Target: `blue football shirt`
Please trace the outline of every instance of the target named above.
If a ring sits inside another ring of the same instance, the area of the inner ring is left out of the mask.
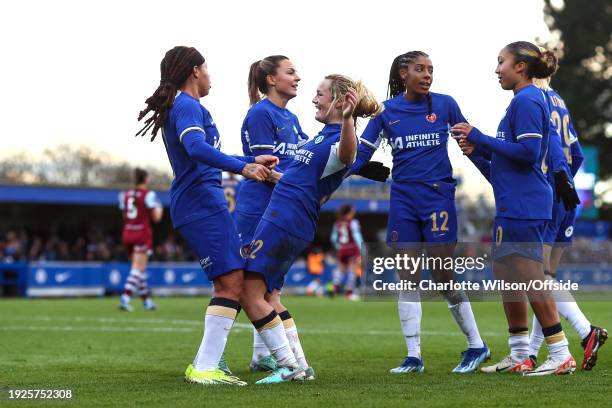
[[[551,219],[552,199],[552,190],[543,171],[546,167],[545,162],[547,156],[550,127],[550,114],[544,93],[534,85],[529,85],[518,91],[510,103],[498,127],[496,138],[509,143],[517,143],[524,138],[535,138],[541,141],[539,154],[536,162],[532,164],[521,163],[494,152],[491,157],[491,182],[494,192],[498,217],[521,219]]]
[[[169,112],[163,131],[163,138],[168,156],[175,176],[170,188],[170,215],[175,228],[211,215],[228,208],[221,185],[222,171],[193,159],[188,154],[183,144],[183,138],[188,132],[195,131],[201,133],[206,143],[220,150],[220,136],[213,119],[207,109],[196,99],[185,93],[179,93],[176,98]]]
[[[297,151],[291,165],[287,168],[278,184],[273,191],[270,202],[262,218],[272,223],[291,234],[306,241],[312,241],[315,235],[317,223],[321,206],[341,184],[348,171],[348,167],[338,159],[337,152],[341,131],[341,124],[327,124],[316,137],[308,142]]]
[[[281,172],[291,163],[301,143],[305,142],[308,138],[302,130],[297,117],[287,109],[278,107],[266,98],[255,104],[249,109],[242,125],[241,134],[244,156],[255,156],[263,154],[270,154],[279,158],[279,164],[277,170]],[[270,183],[260,183],[253,180],[245,180],[238,195],[236,211],[251,215],[262,215],[270,199],[274,185]]]
[[[384,109],[381,114],[370,120],[361,137],[361,142],[358,165],[362,165],[369,160],[384,138],[392,148],[393,164],[392,179],[396,181],[423,182],[442,180],[452,177],[452,169],[448,155],[447,146],[450,126],[460,122],[467,122],[454,99],[447,95],[436,93],[431,93],[433,114],[429,115],[429,107],[426,97],[414,102],[406,100],[403,94],[399,95],[384,102]]]

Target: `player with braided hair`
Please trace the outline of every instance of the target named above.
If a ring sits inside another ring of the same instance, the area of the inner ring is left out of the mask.
[[[447,148],[450,126],[465,120],[456,102],[451,96],[430,92],[433,76],[433,64],[428,55],[421,51],[412,51],[397,56],[391,65],[388,84],[388,100],[384,102],[385,110],[368,124],[362,135],[357,159],[352,170],[357,170],[369,160],[384,138],[392,148],[393,166],[389,216],[387,232],[387,244],[411,257],[419,257],[424,248],[428,256],[445,259],[453,256],[457,240],[457,222],[455,204],[455,185]],[[481,338],[468,298],[462,290],[441,291],[448,304],[449,310],[467,338],[468,347],[453,372],[462,373],[472,372],[490,356],[490,351]],[[420,331],[422,311],[419,291],[401,291],[398,306],[401,325],[408,351],[407,357],[401,365],[390,371],[395,374],[422,372],[424,368],[420,348]],[[453,270],[442,267],[443,262],[437,262],[438,267],[431,270],[432,277],[438,282],[450,282],[453,278]],[[420,271],[406,271],[399,277],[403,280],[419,279]]]
[[[141,121],[149,112],[153,113],[138,134],[143,135],[151,129],[152,141],[160,129],[175,177],[170,188],[170,213],[174,228],[178,230],[198,257],[201,267],[213,284],[214,292],[206,312],[204,335],[193,363],[188,366],[185,375],[186,381],[204,384],[222,384],[245,385],[246,383],[218,368],[229,333],[240,309],[239,302],[244,274],[243,269],[244,261],[240,253],[240,239],[227,205],[221,183],[222,169],[242,176],[264,182],[278,161],[276,157],[265,155],[254,157],[231,157],[220,152],[220,136],[212,117],[199,100],[208,94],[210,89],[210,79],[204,57],[193,47],[177,46],[167,52],[161,63],[161,82],[153,95],[146,100],[147,107],[138,115]]]

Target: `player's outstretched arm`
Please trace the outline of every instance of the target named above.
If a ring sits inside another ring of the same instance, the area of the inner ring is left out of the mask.
[[[458,123],[451,128],[451,133],[460,135],[457,138],[464,138],[468,141],[478,146],[482,146],[486,149],[515,161],[527,164],[535,164],[538,159],[538,155],[540,150],[542,136],[536,137],[526,137],[519,139],[517,143],[504,141],[485,135],[476,128],[466,123]]]
[[[483,156],[480,151],[476,150],[476,145],[470,142],[462,135],[454,136],[452,137],[457,141],[460,148],[465,156],[467,156],[474,165],[490,183],[490,170],[491,166],[490,159]]]
[[[199,131],[191,131],[182,137],[182,142],[185,147],[188,154],[191,158],[213,167],[240,175],[248,163],[247,163],[229,155],[224,154],[206,142]]]

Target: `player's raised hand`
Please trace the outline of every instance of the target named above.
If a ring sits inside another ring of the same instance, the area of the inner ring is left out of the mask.
[[[241,174],[246,178],[253,179],[262,182],[266,180],[270,174],[271,170],[265,166],[260,164],[254,163],[249,163],[244,166]]]
[[[346,93],[343,101],[342,108],[343,119],[351,118],[355,108],[357,104],[357,94],[355,89],[349,88]]]
[[[278,157],[271,155],[260,155],[255,157],[255,163],[260,164],[267,167],[268,169],[272,169],[277,165],[278,165],[279,161]]]

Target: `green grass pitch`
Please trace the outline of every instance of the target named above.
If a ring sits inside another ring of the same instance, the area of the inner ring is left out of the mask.
[[[444,303],[423,303],[422,350],[426,369],[424,374],[394,376],[387,371],[401,362],[405,353],[405,345],[400,330],[395,303],[349,302],[342,299],[325,299],[286,297],[285,303],[295,318],[309,363],[315,368],[318,378],[315,382],[260,386],[252,384],[263,375],[249,373],[247,367],[251,354],[252,331],[243,312],[230,336],[226,350],[227,360],[234,373],[250,383],[247,387],[203,386],[184,383],[182,376],[185,368],[191,361],[201,340],[203,312],[208,298],[157,298],[161,310],[145,313],[135,301],[136,312],[123,314],[117,310],[118,299],[32,300],[0,300],[0,404],[7,403],[8,389],[72,389],[75,395],[69,406],[106,406],[275,407],[299,407],[492,406],[608,406],[612,400],[612,344],[602,347],[597,365],[592,372],[577,371],[573,376],[528,378],[508,374],[486,375],[481,373],[462,375],[450,373],[466,343]],[[494,362],[500,359],[507,353],[506,327],[500,303],[473,303],[474,312],[484,339],[492,349]],[[612,329],[612,310],[609,302],[584,301],[581,306],[593,323]],[[563,323],[578,365],[583,358],[578,337],[567,321]],[[21,401],[8,406],[37,406],[57,402]],[[541,362],[545,357],[545,347],[539,357]]]

